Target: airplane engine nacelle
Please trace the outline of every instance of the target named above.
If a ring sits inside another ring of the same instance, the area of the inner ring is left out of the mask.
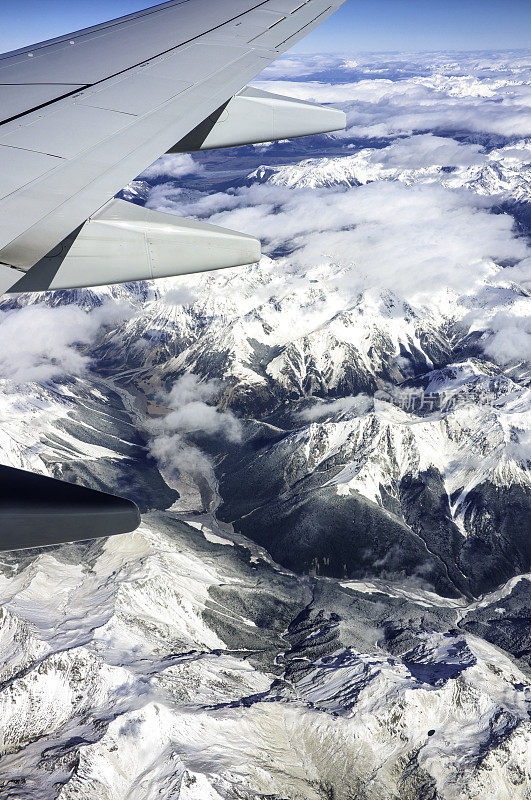
[[[343,130],[346,126],[346,115],[342,111],[309,102],[274,94],[250,87],[246,87],[170,149],[169,153],[182,152],[189,152],[246,145]]]

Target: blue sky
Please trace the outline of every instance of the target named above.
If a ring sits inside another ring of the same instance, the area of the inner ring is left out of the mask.
[[[522,48],[531,46],[531,0],[348,0],[347,4],[317,30],[296,46],[295,50],[301,52],[351,52],[367,50],[408,50]],[[2,0],[0,36],[0,53],[147,7],[154,4],[140,0],[92,0],[91,4],[69,0]]]

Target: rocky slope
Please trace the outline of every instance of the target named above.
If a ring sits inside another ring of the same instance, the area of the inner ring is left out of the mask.
[[[226,798],[380,798],[384,797],[525,798],[531,735],[526,705],[525,677],[510,659],[477,633],[490,601],[474,609],[406,584],[338,582],[316,577],[301,579],[275,565],[264,552],[201,520],[191,525],[160,513],[148,515],[138,533],[86,546],[68,546],[34,555],[4,557],[0,579],[2,610],[0,642],[4,656],[1,694],[3,729],[0,781],[2,796],[13,798],[149,798],[160,795],[198,800]],[[490,603],[505,607],[512,593],[509,588]]]
[[[143,510],[169,507],[177,496],[162,479],[155,465],[148,457],[146,451],[146,436],[138,429],[136,415],[131,411],[132,399],[105,380],[98,379],[88,380],[78,377],[54,380],[43,385],[34,383],[22,392],[13,390],[8,381],[1,381],[1,399],[0,408],[2,461],[6,464],[74,482],[78,482],[106,491],[113,487],[116,493],[133,498]]]
[[[358,186],[375,181],[398,181],[408,184],[437,182],[448,188],[458,188],[465,187],[480,195],[495,196],[509,200],[513,203],[531,202],[531,146],[528,140],[517,141],[505,147],[494,149],[480,156],[477,147],[460,145],[463,152],[461,160],[459,149],[450,151],[443,138],[428,135],[413,137],[418,149],[423,142],[429,146],[429,156],[427,165],[418,166],[410,154],[400,142],[379,150],[363,148],[354,154],[335,157],[305,159],[299,163],[282,166],[261,166],[250,175],[249,181],[266,182],[273,185],[302,188],[311,188],[339,186]]]

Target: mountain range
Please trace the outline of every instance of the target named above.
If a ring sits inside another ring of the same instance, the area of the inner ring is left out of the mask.
[[[529,462],[529,162],[529,138],[432,128],[373,139],[360,133],[165,160],[124,190],[126,200],[260,234],[266,255],[250,267],[157,282],[4,298],[0,305],[2,462],[122,494],[139,503],[143,524],[134,535],[4,555],[0,567],[1,728],[0,791],[5,798],[143,800],[162,796],[187,800],[469,800],[525,800],[531,787],[530,491]],[[300,62],[300,91],[361,91],[379,121],[382,84],[420,85],[426,93],[443,89],[457,102],[528,85],[521,76],[501,79],[504,66],[460,64],[474,76],[467,84],[455,67],[441,67],[441,57],[388,78],[366,76],[377,64],[358,65]]]

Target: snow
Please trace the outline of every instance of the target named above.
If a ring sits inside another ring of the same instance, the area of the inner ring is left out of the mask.
[[[306,159],[297,164],[275,168],[260,167],[251,175],[251,179],[277,186],[296,188],[313,188],[337,186],[355,186],[377,181],[399,181],[409,185],[420,183],[437,183],[451,189],[466,188],[484,196],[496,195],[521,202],[531,200],[531,143],[527,139],[505,147],[493,150],[478,159],[479,163],[465,166],[452,166],[450,171],[445,170],[446,164],[437,163],[437,150],[433,154],[434,162],[431,166],[411,168],[386,166],[386,158],[398,160],[400,151],[393,145],[381,150],[365,148],[349,156]]]

